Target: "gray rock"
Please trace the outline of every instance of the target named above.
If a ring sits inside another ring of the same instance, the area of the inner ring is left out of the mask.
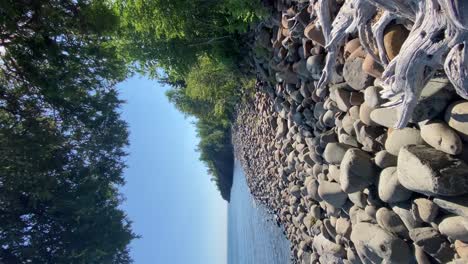
[[[374,110],[371,110],[370,115],[370,120],[376,124],[389,128],[393,128],[397,122],[399,116],[397,110],[394,108],[376,108],[378,109],[371,108]]]
[[[464,242],[468,242],[468,230],[467,228],[468,222],[464,217],[458,216],[451,216],[444,218],[438,225],[440,233],[452,239],[453,240],[460,240]]]
[[[408,200],[411,196],[412,192],[407,189],[400,184],[398,180],[397,171],[397,167],[389,167],[381,171],[378,186],[378,194],[380,199],[385,202],[390,203],[395,203],[404,201]]]
[[[466,174],[468,170],[468,165],[464,162],[445,153],[426,146],[418,145],[412,145],[401,148],[398,158],[398,180],[407,189],[432,196],[437,195],[456,196],[468,193],[468,178]]]
[[[354,126],[354,122],[357,120],[348,113],[343,117],[341,125],[345,132],[349,135],[355,135]]]
[[[341,162],[340,169],[340,182],[342,190],[347,193],[351,193],[363,190],[363,189],[371,184],[376,180],[376,176],[377,172],[375,166],[371,160],[371,156],[365,152],[361,150],[357,149],[350,149],[346,151],[346,152]]]
[[[292,186],[289,190],[290,194],[295,197],[298,198],[302,197],[301,196],[300,191],[301,193],[300,188],[300,186],[296,185]]]
[[[349,262],[349,264],[362,264],[362,262],[359,257],[357,253],[350,247],[348,247],[347,250],[347,259]]]
[[[366,263],[409,263],[410,259],[410,251],[408,245],[402,240],[376,225],[367,223],[358,223],[352,227],[351,240],[354,244],[359,255],[362,261]]]
[[[339,110],[343,112],[347,112],[352,105],[351,106],[350,98],[351,94],[350,92],[343,89],[336,89],[334,90],[335,94],[335,101]]]
[[[307,191],[308,197],[309,197],[318,202],[319,202],[322,200],[318,193],[319,184],[318,183],[316,180],[312,180],[306,185]]]
[[[337,208],[341,208],[344,203],[345,203],[347,198],[347,194],[342,191],[340,185],[340,184],[332,182],[322,181],[319,185],[318,192],[319,196],[325,201],[333,206]]]
[[[313,79],[317,80],[320,79],[322,70],[323,68],[323,60],[324,58],[322,54],[318,55],[310,56],[307,60],[306,66],[308,71],[309,71]]]
[[[329,110],[322,116],[322,120],[325,126],[330,127],[336,126],[335,125],[335,113],[333,111]]]
[[[344,264],[344,262],[343,258],[337,257],[333,255],[330,254],[320,255],[319,262],[322,263],[329,263]]]
[[[320,206],[316,205],[312,205],[310,209],[310,210],[309,214],[312,215],[310,216],[316,219],[322,219],[321,209]]]
[[[385,149],[391,154],[397,156],[399,155],[399,152],[402,147],[413,144],[416,145],[425,144],[420,134],[420,131],[414,128],[407,127],[402,129],[397,130],[393,130],[389,135],[386,141],[385,145]]]
[[[349,219],[343,218],[342,219],[341,217],[337,219],[336,224],[336,233],[343,236],[344,237],[349,238],[351,233],[351,223]]]
[[[411,118],[412,122],[420,122],[425,120],[432,119],[437,116],[444,111],[449,103],[452,99],[454,94],[450,91],[453,89],[451,84],[449,80],[444,78],[432,78],[426,85],[423,89],[420,96],[418,104],[415,108]]]
[[[330,178],[338,183],[340,183],[340,169],[335,165],[330,165],[329,168],[329,178]]]
[[[374,107],[370,107],[367,103],[364,103],[360,105],[359,119],[365,124],[369,126],[374,126],[378,125],[376,122],[372,121],[371,116],[372,111],[376,109]]]
[[[366,104],[370,107],[374,108],[379,106],[383,101],[381,97],[380,96],[380,92],[382,89],[382,88],[375,86],[371,86],[367,88],[366,88],[364,92],[364,99]]]
[[[460,154],[462,151],[463,145],[461,140],[457,133],[445,123],[440,121],[433,121],[421,127],[421,136],[425,142],[434,148],[449,154],[454,155]]]
[[[412,207],[412,211],[414,218],[427,223],[432,223],[438,214],[439,208],[437,205],[430,200],[423,198],[418,198],[413,201]]]
[[[415,228],[409,232],[410,237],[414,242],[417,246],[421,247],[425,252],[437,260],[442,263],[446,263],[452,260],[454,256],[455,252],[450,247],[450,243],[438,232],[434,229],[430,227],[423,227],[421,228]]]
[[[373,205],[367,205],[364,210],[366,214],[370,216],[373,220],[376,220],[377,207]]]
[[[431,264],[431,262],[428,257],[427,255],[422,248],[417,245],[413,243],[414,250],[414,254],[415,258],[417,264]]]
[[[357,57],[355,58],[346,60],[343,70],[343,76],[349,86],[356,90],[362,90],[373,84],[374,78],[366,73],[362,71],[362,66],[364,59]]]
[[[434,198],[433,202],[439,206],[442,209],[448,212],[461,216],[466,217],[468,218],[468,196],[458,196],[456,197],[440,197]]]
[[[445,115],[445,120],[449,126],[456,130],[462,139],[466,142],[468,142],[468,102],[464,100],[458,101],[450,105],[447,109]]]
[[[408,230],[398,215],[392,211],[384,207],[382,207],[377,211],[376,216],[377,223],[384,229],[399,236],[400,237],[405,238],[409,238],[408,231]]]
[[[340,164],[346,152],[350,147],[350,146],[340,143],[329,143],[325,148],[325,150],[323,154],[324,159],[330,164]]]
[[[415,219],[411,211],[411,206],[409,203],[401,202],[400,203],[396,203],[391,205],[391,207],[392,211],[396,213],[400,218],[409,231],[410,230],[411,230],[420,226],[421,226],[421,222],[417,219]]]
[[[389,168],[387,167],[392,167],[397,165],[397,156],[391,154],[387,151],[385,150],[383,150],[376,153],[375,158],[375,164],[382,169]]]
[[[348,196],[352,203],[361,208],[364,208],[366,205],[366,199],[367,201],[365,194],[361,191],[357,191],[359,192],[349,193]]]
[[[322,234],[319,235],[314,237],[312,245],[313,249],[320,255],[322,255],[329,254],[334,256],[343,258],[345,255],[345,251],[342,246],[333,242],[329,240]]]

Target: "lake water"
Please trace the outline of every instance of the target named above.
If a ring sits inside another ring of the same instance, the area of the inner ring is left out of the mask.
[[[282,232],[282,229],[276,225],[272,215],[268,213],[262,205],[256,203],[251,195],[240,163],[236,160],[235,165],[233,183],[231,194],[231,200],[228,206],[228,264],[285,264],[290,263],[290,243]]]

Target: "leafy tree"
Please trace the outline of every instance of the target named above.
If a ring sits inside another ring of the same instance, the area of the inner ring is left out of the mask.
[[[119,26],[119,20],[115,13],[100,1],[72,0],[2,0],[0,7],[0,119],[0,263],[131,263],[128,248],[130,241],[137,237],[131,230],[131,223],[119,206],[121,199],[117,186],[124,183],[122,175],[128,135],[126,124],[121,120],[118,110],[121,104],[113,85],[122,80],[129,74],[126,60],[115,49],[119,47],[112,37]]]

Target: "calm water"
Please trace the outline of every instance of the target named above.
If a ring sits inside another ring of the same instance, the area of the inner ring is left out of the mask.
[[[290,243],[283,234],[281,228],[277,226],[271,215],[270,216],[261,204],[256,204],[251,195],[241,166],[237,160],[235,166],[233,184],[231,192],[231,201],[228,207],[228,264],[285,264],[290,263],[289,259],[290,253]]]

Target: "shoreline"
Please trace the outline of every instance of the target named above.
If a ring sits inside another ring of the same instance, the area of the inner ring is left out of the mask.
[[[398,119],[398,110],[383,106],[390,101],[382,97],[382,78],[383,68],[366,52],[356,33],[349,36],[337,56],[337,70],[326,89],[321,90],[316,87],[325,64],[326,51],[313,21],[306,18],[310,10],[301,8],[300,4],[280,7],[281,20],[258,28],[255,45],[265,51],[264,57],[256,58],[258,77],[258,90],[252,100],[239,106],[232,130],[232,138],[236,158],[241,162],[252,195],[275,215],[292,244],[291,255],[294,263],[446,263],[468,263],[468,124],[468,102],[459,96],[447,77],[440,71],[425,85],[407,126],[401,129],[395,129]],[[387,48],[397,53],[408,34],[404,24],[393,23],[383,37],[389,39]],[[293,26],[285,17],[302,17],[306,22]]]

